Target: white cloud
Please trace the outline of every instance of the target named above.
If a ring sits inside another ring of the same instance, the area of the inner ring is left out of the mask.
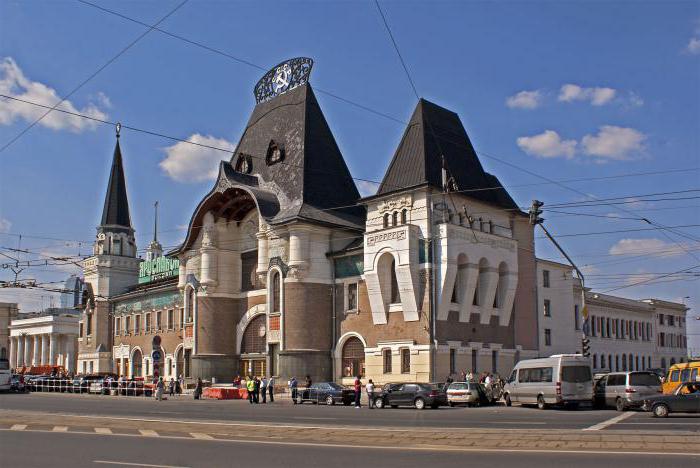
[[[628,98],[626,102],[629,107],[640,107],[644,105],[644,100],[639,95],[634,92],[630,91],[628,94]]]
[[[550,158],[561,157],[572,158],[575,154],[577,142],[574,140],[562,140],[558,133],[552,130],[546,130],[542,133],[537,135],[521,137],[517,138],[517,145],[525,152],[533,156],[544,158]]]
[[[56,90],[42,83],[30,80],[11,57],[6,57],[0,60],[0,93],[17,98],[49,106],[53,106],[62,100]],[[37,120],[46,113],[47,109],[16,101],[0,98],[0,125],[8,125],[20,119],[30,122]],[[39,125],[55,130],[68,130],[75,133],[94,129],[99,123],[90,120],[60,112],[53,111],[40,121]],[[109,116],[96,105],[91,103],[81,109],[76,107],[71,101],[66,100],[58,108],[67,111],[86,115],[101,120],[106,120]],[[107,96],[98,99],[103,105]]]
[[[379,183],[368,181],[360,180],[356,181],[357,187],[359,192],[361,196],[365,197],[375,195],[379,187]]]
[[[694,54],[700,54],[700,38],[696,37],[692,37],[694,38],[691,38],[685,49],[687,53]]]
[[[642,254],[659,257],[669,257],[682,255],[686,254],[686,250],[688,250],[688,246],[679,245],[679,244],[672,243],[656,238],[628,238],[620,240],[609,249],[610,255],[638,255]]]
[[[5,233],[9,232],[12,225],[12,223],[8,220],[4,218],[0,218],[0,233]]]
[[[601,106],[606,104],[613,100],[618,92],[615,89],[607,87],[590,87],[588,88],[573,84],[565,84],[560,89],[558,100],[562,102],[583,101],[590,101],[591,104],[595,106]]]
[[[634,129],[614,126],[610,125],[601,126],[597,135],[585,135],[580,142],[584,152],[591,156],[616,160],[626,160],[631,159],[631,153],[640,152],[644,150],[644,143],[647,137],[646,135]]]
[[[539,90],[532,91],[521,91],[514,95],[507,98],[506,101],[506,105],[510,108],[531,109],[535,109],[541,105],[543,96]]]
[[[220,161],[229,157],[226,152],[183,142],[179,142],[164,149],[167,155],[159,164],[162,170],[171,178],[179,182],[200,182],[206,180],[212,180],[216,178]],[[231,152],[236,148],[234,144],[226,140],[196,133],[190,136],[187,140],[196,144],[210,146]]]

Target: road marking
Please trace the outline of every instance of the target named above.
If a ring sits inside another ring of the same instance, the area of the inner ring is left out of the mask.
[[[190,433],[191,436],[196,439],[205,440],[214,440],[214,436],[213,438],[211,435],[203,433]]]
[[[26,429],[27,425],[23,424],[15,424],[9,429],[16,431],[21,431]]]
[[[169,465],[146,464],[142,463],[136,463],[115,461],[101,460],[93,460],[93,463],[100,464],[109,464],[125,466],[134,466],[156,468],[190,468],[188,467],[184,467]]]
[[[98,434],[113,434],[110,428],[104,428],[96,427],[95,429],[94,427],[94,432]]]
[[[54,432],[67,432],[68,428],[67,426],[54,426],[52,430]]]
[[[617,416],[607,420],[586,428],[582,431],[598,431],[627,419],[635,415],[635,413],[631,412],[626,412],[628,413],[623,413]]]
[[[159,435],[156,431],[147,429],[139,429],[139,433],[140,431],[141,435],[151,437],[159,437]]]
[[[336,420],[339,418],[321,417],[293,417],[293,419],[308,420]]]
[[[639,450],[635,451],[597,450],[560,450],[555,448],[539,449],[476,448],[466,447],[424,445],[414,446],[383,446],[361,445],[349,445],[336,443],[292,442],[264,440],[230,439],[215,439],[216,442],[224,443],[291,446],[312,447],[317,447],[370,450],[440,452],[499,453],[503,452],[514,453],[533,453],[553,455],[561,454],[606,455],[649,455],[663,457],[685,457],[694,459],[700,457],[700,453],[688,452],[656,452]],[[141,466],[161,468],[189,468],[165,465],[154,465],[101,460],[95,460],[94,463],[117,464],[131,466]],[[161,439],[194,440],[190,437],[175,436],[161,436]],[[93,432],[76,432],[66,433],[70,435],[97,435]],[[112,434],[116,437],[141,437],[135,434]],[[51,433],[53,431],[41,430],[28,430],[27,432]],[[0,428],[0,432],[10,430]]]

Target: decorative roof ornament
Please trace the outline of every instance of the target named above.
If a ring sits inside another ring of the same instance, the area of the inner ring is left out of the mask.
[[[116,127],[116,137],[117,139],[120,138],[120,134],[121,128],[122,126],[120,122],[117,122]]]
[[[254,92],[256,103],[264,102],[308,82],[313,64],[313,59],[304,57],[296,57],[279,64],[266,73],[258,82],[254,88]]]

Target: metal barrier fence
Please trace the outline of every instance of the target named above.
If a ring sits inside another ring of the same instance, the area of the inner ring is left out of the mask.
[[[131,380],[91,379],[38,376],[40,377],[24,376],[23,384],[18,382],[16,390],[20,391],[86,394],[152,398],[157,396],[156,384],[139,380]],[[171,394],[169,381],[164,381],[163,398],[183,395],[189,392],[177,382]]]

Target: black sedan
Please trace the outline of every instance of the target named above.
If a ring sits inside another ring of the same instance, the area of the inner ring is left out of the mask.
[[[434,409],[448,404],[446,393],[442,384],[422,383],[396,383],[392,384],[386,384],[383,388],[379,396],[375,398],[374,403],[377,408],[383,408],[387,406],[394,408],[401,406],[412,406],[418,409],[423,409],[428,406]]]
[[[333,405],[337,403],[341,403],[347,406],[351,404],[354,400],[354,390],[343,386],[333,382],[323,382],[313,384],[307,388],[299,389],[297,393],[297,403],[300,404],[306,401],[309,401],[315,404],[322,402],[328,405]]]
[[[644,399],[643,409],[647,411],[651,411],[655,417],[667,417],[669,413],[700,413],[700,382],[686,382],[679,385],[672,394],[660,395]]]

